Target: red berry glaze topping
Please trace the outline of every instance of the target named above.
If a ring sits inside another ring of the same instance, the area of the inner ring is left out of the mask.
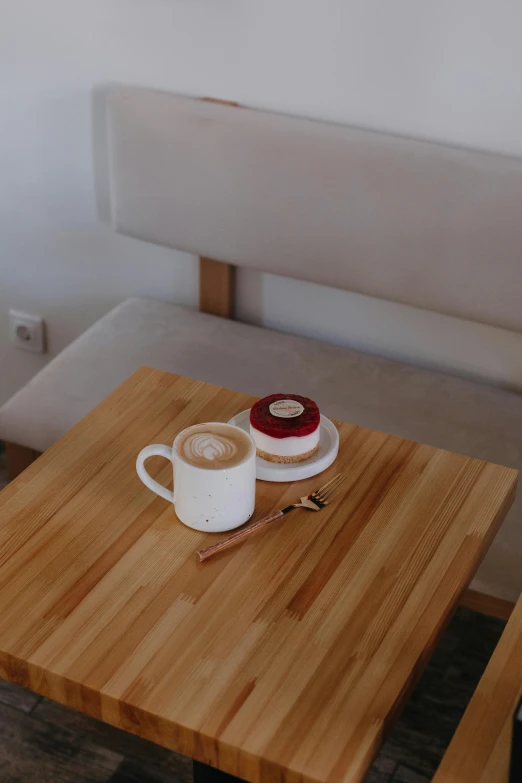
[[[292,394],[273,394],[261,399],[252,406],[250,413],[250,424],[257,430],[271,437],[279,439],[287,437],[302,437],[315,432],[320,422],[320,413],[317,404],[312,400],[304,396]],[[303,412],[296,416],[287,418],[274,415],[270,410],[270,405],[281,400],[291,400],[301,404],[304,408]]]

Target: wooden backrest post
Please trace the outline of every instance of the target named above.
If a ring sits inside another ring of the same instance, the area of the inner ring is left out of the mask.
[[[235,293],[235,279],[236,267],[230,264],[213,260],[209,258],[200,257],[199,307],[200,311],[226,318],[234,318]]]
[[[209,258],[201,257],[199,267],[199,310],[202,312],[230,319],[234,319],[236,266]],[[204,101],[238,107],[238,103],[214,98],[203,98]]]

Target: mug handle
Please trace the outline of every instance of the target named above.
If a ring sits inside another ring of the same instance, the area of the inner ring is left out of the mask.
[[[146,447],[140,451],[136,461],[136,469],[139,477],[144,484],[151,490],[163,498],[173,503],[174,499],[173,492],[162,485],[151,477],[147,472],[144,465],[145,460],[153,456],[161,456],[173,462],[173,455],[172,448],[165,445],[158,444],[154,444]]]

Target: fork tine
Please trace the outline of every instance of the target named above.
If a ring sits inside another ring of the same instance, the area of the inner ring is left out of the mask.
[[[321,489],[316,491],[317,492],[312,493],[311,497],[318,500],[319,502],[324,503],[328,500],[332,498],[333,494],[339,487],[346,477],[342,474],[339,474]]]
[[[338,483],[333,486],[325,493],[321,496],[324,503],[332,499],[334,495],[338,492],[343,482],[341,479]]]
[[[321,501],[334,489],[340,484],[343,478],[342,476],[335,476],[335,479],[332,479],[332,481],[329,481],[327,485],[321,489],[316,490],[311,496]]]
[[[331,484],[345,478],[344,474],[340,473],[339,473],[331,479],[323,486],[317,490],[315,494],[321,494],[329,488]]]
[[[335,488],[328,492],[327,496],[323,498],[321,502],[325,505],[326,505],[332,501],[337,495],[340,491],[342,482],[340,482]]]

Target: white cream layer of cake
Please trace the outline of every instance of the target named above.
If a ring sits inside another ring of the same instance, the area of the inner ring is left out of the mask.
[[[304,454],[314,449],[318,445],[320,438],[320,424],[316,430],[308,435],[299,437],[295,436],[290,436],[282,438],[275,438],[261,432],[250,424],[250,433],[256,445],[256,448],[266,453],[281,457],[292,457]]]

